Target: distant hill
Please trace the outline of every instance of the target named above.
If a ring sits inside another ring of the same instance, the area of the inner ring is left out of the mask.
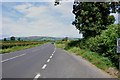
[[[53,37],[41,36],[31,36],[27,37],[16,37],[16,41],[18,38],[21,38],[21,40],[28,41],[38,41],[49,40],[54,41],[58,40],[62,40],[64,38],[57,37]],[[80,38],[67,38],[70,40],[78,40]],[[10,40],[10,38],[7,38],[7,40]]]
[[[62,38],[50,37],[46,37],[42,36],[44,37],[38,36],[32,36],[28,37],[21,37],[20,36],[21,40],[26,40],[37,41],[50,40],[54,41],[57,40],[62,40]]]

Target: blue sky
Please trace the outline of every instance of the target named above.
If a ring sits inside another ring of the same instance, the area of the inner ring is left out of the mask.
[[[3,37],[7,37],[14,36],[18,37],[31,36],[45,36],[62,37],[67,37],[65,36],[72,37],[79,37],[80,39],[81,35],[76,28],[71,24],[74,19],[74,16],[72,12],[72,7],[73,3],[71,2],[65,2],[58,6],[54,6],[54,2],[3,2],[1,7],[1,3],[0,6],[1,8],[2,6],[2,14],[0,13],[3,16],[0,16],[1,19],[2,17],[2,34],[1,32],[2,36],[0,36],[0,38]],[[115,15],[116,17],[116,14]]]

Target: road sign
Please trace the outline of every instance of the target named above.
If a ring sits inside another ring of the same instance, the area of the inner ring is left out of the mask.
[[[117,41],[117,53],[120,53],[120,38],[118,38]]]

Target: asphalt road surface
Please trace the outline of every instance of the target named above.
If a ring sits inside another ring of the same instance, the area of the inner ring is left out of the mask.
[[[38,47],[36,47],[29,49],[19,51],[6,54],[2,55],[2,62],[1,60],[2,66],[2,78],[31,78],[35,79],[42,78],[112,78],[111,76],[97,68],[90,63],[80,57],[70,54],[67,52],[61,49],[56,48],[54,44],[49,43]]]

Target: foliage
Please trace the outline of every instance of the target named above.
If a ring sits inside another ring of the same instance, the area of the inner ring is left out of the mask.
[[[29,41],[2,41],[4,42],[0,43],[1,44],[0,47],[2,49],[13,48],[11,47],[18,46],[24,46],[36,44],[42,43],[43,42],[39,42],[35,41],[37,42]]]
[[[91,50],[84,49],[80,49],[79,46],[75,46],[77,44],[79,44],[79,41],[70,41],[69,43],[61,41],[60,42],[56,42],[56,45],[58,48],[62,48],[63,50],[63,48],[71,53],[81,56],[83,58],[84,58],[89,61],[93,64],[97,66],[97,67],[106,71],[108,71],[106,70],[110,68],[108,67],[114,67],[114,66],[110,59],[106,57],[104,57],[95,52],[89,51]],[[75,45],[74,44],[75,42]]]
[[[120,28],[120,24],[116,25],[112,25],[108,26],[108,29],[103,31],[102,32],[100,36],[96,36],[94,39],[94,37],[90,38],[87,40],[86,41],[85,46],[86,44],[86,48],[90,49],[92,51],[100,53],[99,54],[109,58],[110,59],[114,62],[117,68],[118,68],[119,64],[118,66],[118,56],[116,52],[116,48],[117,44],[116,46],[117,38],[119,38],[120,36],[120,31],[119,33]]]
[[[54,42],[56,43],[56,47],[64,49],[68,42],[61,40]]]
[[[61,40],[63,41],[68,41],[68,37],[66,37]]]
[[[99,68],[105,70],[106,72],[109,67],[113,67],[113,65],[111,61],[106,57],[105,57],[98,55],[99,54],[88,50],[81,49],[78,47],[72,47],[66,50],[69,50],[67,51],[77,54],[75,55],[79,55],[91,62],[91,63],[95,65]]]
[[[11,41],[15,41],[15,37],[13,36],[11,37],[10,38]]]
[[[103,2],[95,2],[97,3],[93,2],[88,2],[90,3],[86,2],[82,2],[76,1],[75,3],[74,1],[73,9],[73,13],[75,16],[75,21],[73,21],[73,25],[77,26],[75,27],[81,32],[79,33],[83,33],[84,38],[95,37],[95,36],[100,34],[102,30],[103,30],[107,29],[107,25],[113,24],[115,20],[114,17],[115,16],[109,15],[110,13],[110,4],[108,1],[107,3]]]
[[[18,38],[18,41],[21,41],[21,38]]]
[[[73,9],[73,14],[75,15],[75,19],[72,24],[76,26],[76,27],[79,31],[79,32],[83,34],[84,38],[96,37],[94,36],[101,34],[101,31],[107,29],[107,26],[114,23],[115,19],[114,16],[110,15],[109,16],[110,12],[113,13],[117,12],[120,13],[120,1],[118,0],[114,2],[103,2],[105,1],[101,2],[96,2],[98,1],[90,2],[85,2],[84,0],[82,1],[78,0],[74,0]],[[59,5],[62,0],[55,0],[54,6]]]
[[[0,49],[1,47],[0,52],[1,54],[15,51],[29,48],[33,47],[38,46],[47,42],[48,41],[2,41],[4,42],[0,42]]]
[[[120,24],[113,24],[107,27],[109,28],[105,30],[103,30],[101,34],[96,36],[97,37],[92,37],[86,40],[87,39],[82,39],[78,41],[72,41],[69,43],[67,45],[65,49],[70,49],[72,47],[78,47],[78,46],[82,49],[86,49],[84,50],[88,49],[92,51],[97,53],[102,56],[107,57],[111,60],[116,67],[119,68],[118,57],[117,52],[116,54],[117,39],[118,38],[120,38],[120,30],[119,32],[120,28]]]
[[[75,41],[71,41],[68,43],[66,45],[65,49],[68,49],[72,47],[77,47],[79,45],[79,41],[77,40]]]
[[[3,41],[7,41],[6,37],[5,39],[4,37]]]

